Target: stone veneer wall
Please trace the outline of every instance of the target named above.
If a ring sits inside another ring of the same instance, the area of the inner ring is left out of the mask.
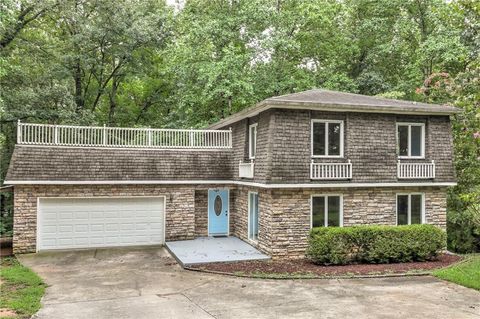
[[[442,187],[330,189],[267,189],[243,186],[230,187],[230,233],[248,242],[275,258],[302,258],[305,252],[310,228],[310,199],[313,194],[343,194],[344,226],[367,224],[396,225],[396,193],[423,192],[425,196],[426,222],[446,229],[446,190]],[[181,240],[208,235],[208,189],[216,186],[197,186],[187,185],[183,186],[135,185],[82,185],[52,186],[16,186],[14,202],[15,206],[14,223],[14,253],[34,252],[36,247],[37,197],[84,197],[107,196],[166,196],[166,240]],[[259,192],[259,241],[255,243],[248,240],[248,191]]]
[[[435,225],[446,230],[446,188],[435,187],[423,188],[366,188],[337,190],[273,190],[271,195],[270,226],[271,237],[269,245],[271,254],[274,258],[303,258],[307,246],[308,236],[310,228],[310,199],[313,194],[343,194],[343,220],[344,226],[363,225],[396,225],[396,193],[421,192],[425,194],[425,217],[426,223]]]
[[[208,236],[208,192],[207,188],[202,190],[195,190],[195,236],[199,237],[204,236]]]
[[[195,237],[195,214],[194,187],[190,186],[129,185],[63,185],[59,186],[53,185],[38,185],[36,186],[15,186],[14,201],[14,234],[13,241],[14,253],[20,253],[35,252],[36,248],[37,202],[37,197],[73,197],[120,196],[166,196],[166,240],[176,240],[191,239]]]
[[[271,202],[270,197],[270,191],[268,190],[251,187],[240,186],[235,189],[235,195],[233,203],[235,208],[232,215],[233,225],[233,229],[232,234],[237,237],[249,243],[253,246],[265,253],[270,254],[272,253],[270,245],[271,241],[270,238],[271,234],[270,230],[271,218],[269,203]],[[257,243],[248,239],[248,193],[251,192],[257,192],[259,195],[259,237]]]

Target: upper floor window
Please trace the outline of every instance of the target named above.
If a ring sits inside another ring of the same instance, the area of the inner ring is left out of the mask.
[[[338,195],[314,195],[311,199],[311,227],[343,226],[343,200],[342,196]]]
[[[257,123],[253,124],[252,123],[249,127],[249,159],[255,159],[256,152],[256,148],[257,128]]]
[[[343,121],[335,120],[312,120],[311,135],[312,147],[312,157],[343,157]]]
[[[424,222],[424,195],[421,193],[415,193],[411,194],[397,194],[397,225],[401,225],[420,224]]]
[[[425,140],[425,124],[421,123],[397,123],[398,152],[400,158],[424,158]]]

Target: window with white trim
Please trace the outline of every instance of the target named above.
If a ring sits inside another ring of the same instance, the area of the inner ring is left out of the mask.
[[[335,120],[312,120],[311,129],[311,144],[312,157],[343,157],[343,121]]]
[[[424,223],[424,195],[420,193],[414,193],[410,194],[397,194],[397,225],[403,225],[420,224]]]
[[[343,197],[340,195],[314,195],[311,199],[311,227],[320,227],[339,226],[343,226]]]
[[[257,128],[257,123],[253,124],[252,123],[249,127],[249,159],[255,159],[256,152],[256,148]]]
[[[421,123],[397,123],[398,154],[400,158],[424,158],[425,138],[425,124]]]
[[[249,192],[248,195],[248,238],[251,240],[256,241],[258,240],[259,218],[259,208],[258,193],[254,192]]]

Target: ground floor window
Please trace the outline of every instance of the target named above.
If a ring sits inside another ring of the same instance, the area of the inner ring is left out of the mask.
[[[313,195],[311,201],[311,227],[343,226],[343,199],[341,195]]]
[[[258,193],[254,192],[249,192],[248,195],[248,237],[250,240],[257,241],[258,239],[259,218],[258,213],[259,215],[259,206]]]
[[[397,225],[401,225],[420,224],[424,222],[424,194],[397,194]]]

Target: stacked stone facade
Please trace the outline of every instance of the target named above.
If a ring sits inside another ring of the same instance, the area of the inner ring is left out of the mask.
[[[238,187],[236,191],[236,198],[235,205],[237,209],[234,219],[234,235],[252,244],[261,250],[275,258],[303,258],[308,244],[308,237],[311,226],[311,196],[316,195],[341,195],[343,199],[343,227],[358,225],[396,225],[396,194],[401,193],[423,193],[425,204],[425,222],[446,229],[446,189],[442,187],[379,188],[310,189],[272,189],[268,190],[249,187]],[[248,241],[248,195],[250,191],[257,192],[259,196],[259,237],[257,242]]]

